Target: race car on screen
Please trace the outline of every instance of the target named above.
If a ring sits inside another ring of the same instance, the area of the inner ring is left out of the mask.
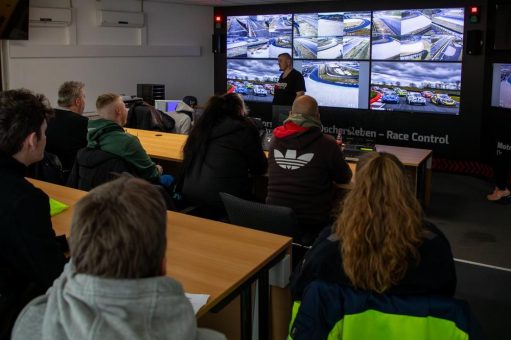
[[[381,98],[381,102],[384,103],[398,104],[400,103],[400,99],[398,95],[394,92],[392,91],[388,91],[384,93],[384,94]]]
[[[437,105],[454,106],[456,103],[449,95],[445,94],[435,94],[431,97],[431,101],[432,103]]]
[[[254,85],[253,89],[254,95],[259,96],[266,96],[268,93],[266,89],[261,85]]]
[[[394,89],[397,95],[401,97],[407,96],[408,91],[403,89],[397,88]]]
[[[434,94],[430,91],[422,91],[421,94],[424,98],[431,98],[433,95]]]
[[[406,99],[408,105],[426,105],[426,100],[420,93],[416,92],[409,92]]]

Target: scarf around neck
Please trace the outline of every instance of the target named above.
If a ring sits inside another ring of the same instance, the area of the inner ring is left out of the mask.
[[[309,115],[301,114],[291,114],[284,122],[284,123],[288,122],[292,122],[297,125],[307,128],[313,127],[317,127],[321,130],[321,123],[318,117],[314,117]]]

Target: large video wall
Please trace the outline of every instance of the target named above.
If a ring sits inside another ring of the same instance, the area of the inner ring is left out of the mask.
[[[278,82],[280,72],[277,63],[278,54],[286,52],[294,57],[294,67],[303,74],[308,94],[316,98],[321,106],[343,108],[434,113],[452,115],[458,115],[460,111],[461,65],[463,46],[464,8],[436,8],[430,9],[336,12],[241,16],[227,16],[227,91],[240,93],[248,101],[271,102],[273,97],[273,85]]]

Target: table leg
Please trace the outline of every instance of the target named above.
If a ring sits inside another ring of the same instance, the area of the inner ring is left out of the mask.
[[[242,291],[240,295],[240,310],[241,316],[240,320],[241,324],[240,326],[241,340],[251,340],[252,336],[252,314],[251,309],[252,311],[251,300],[251,290],[250,285],[247,285]]]
[[[259,339],[269,339],[269,298],[269,270],[263,270],[258,279],[258,284],[259,316],[258,325],[259,323]]]

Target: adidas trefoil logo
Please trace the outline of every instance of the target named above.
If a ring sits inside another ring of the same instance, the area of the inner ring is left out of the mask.
[[[314,153],[310,153],[304,154],[298,157],[297,158],[296,150],[292,150],[290,149],[286,150],[285,156],[278,150],[274,148],[274,156],[275,160],[280,167],[285,169],[294,170],[301,168],[308,164],[312,159],[314,157]]]

